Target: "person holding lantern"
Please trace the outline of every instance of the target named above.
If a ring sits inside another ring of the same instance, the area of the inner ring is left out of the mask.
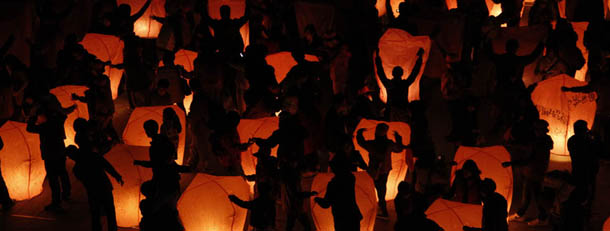
[[[214,31],[214,36],[220,52],[220,56],[231,60],[239,58],[241,53],[244,49],[244,42],[242,39],[240,32],[240,28],[245,24],[246,24],[249,18],[248,1],[246,1],[246,9],[244,14],[245,15],[237,19],[231,19],[231,9],[227,4],[220,7],[221,20],[212,19],[207,13],[205,16],[210,26]]]
[[[594,197],[596,177],[599,169],[599,156],[601,146],[594,136],[590,132],[587,126],[587,122],[583,120],[579,120],[574,123],[574,135],[568,139],[568,149],[570,154],[572,170],[572,173],[577,189],[582,191],[586,195],[584,204],[590,205],[590,204]]]

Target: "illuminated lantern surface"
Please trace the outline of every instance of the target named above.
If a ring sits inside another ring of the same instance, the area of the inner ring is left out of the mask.
[[[477,227],[481,227],[482,213],[482,205],[460,203],[442,199],[436,199],[426,211],[427,218],[434,221],[446,231],[462,231],[464,226]]]
[[[180,120],[182,130],[179,135],[178,156],[176,161],[178,164],[182,164],[185,146],[186,118],[184,112],[177,105],[173,105],[169,106],[135,107],[124,130],[122,138],[125,144],[136,146],[150,146],[150,139],[146,135],[143,125],[147,120],[155,120],[161,128],[163,121],[163,110],[168,107],[174,109]]]
[[[373,180],[366,172],[354,172],[356,179],[355,190],[356,198],[356,202],[363,217],[360,223],[360,231],[373,231],[376,217],[377,208],[377,204],[375,188]],[[315,197],[311,197],[310,200],[312,215],[317,230],[326,230],[330,231],[334,230],[334,223],[331,208],[326,209],[322,208],[316,203],[314,201]],[[318,173],[313,180],[311,190],[319,193],[318,197],[324,197],[328,184],[335,175],[331,173]]]
[[[220,14],[220,6],[226,5],[230,7],[231,11],[231,15],[230,15],[232,19],[237,19],[244,16],[246,8],[246,0],[208,0],[208,12],[209,16],[213,19],[221,19]],[[242,37],[244,44],[245,49],[249,44],[249,23],[245,23],[240,29],[240,33]]]
[[[485,0],[486,4],[488,8],[489,14],[491,16],[498,16],[502,13],[501,4],[496,4],[492,1],[494,0]]]
[[[401,14],[398,11],[399,7],[398,9],[400,3],[404,1],[402,0],[377,0],[376,4],[375,6],[378,11],[378,16],[380,17],[386,14],[386,1],[390,1],[390,3],[393,13],[395,17],[397,17]]]
[[[507,201],[507,209],[510,209],[513,192],[513,176],[511,167],[504,168],[501,164],[504,162],[512,161],[509,152],[502,146],[478,147],[470,147],[460,146],[457,151],[454,160],[459,165],[452,167],[452,178],[455,178],[455,172],[457,169],[461,169],[465,161],[469,159],[474,160],[481,171],[481,178],[489,178],[494,180],[497,186],[497,192],[503,196],[504,196]]]
[[[50,90],[50,93],[54,94],[60,102],[62,107],[69,107],[76,103],[77,107],[73,112],[69,114],[64,126],[66,135],[65,144],[66,146],[71,145],[75,145],[74,141],[75,133],[73,126],[73,121],[79,118],[89,119],[87,104],[81,102],[77,100],[72,100],[72,93],[76,94],[80,96],[84,96],[84,92],[89,88],[82,86],[69,85],[65,86],[61,86]]]
[[[181,220],[186,230],[193,231],[213,231],[244,230],[245,223],[247,214],[247,210],[232,203],[227,197],[232,194],[243,200],[247,201],[250,200],[250,187],[242,177],[238,176],[214,176],[200,173],[195,176],[192,182],[182,194],[178,202],[178,208]]]
[[[181,49],[175,53],[175,59],[174,61],[175,65],[182,65],[187,72],[192,72],[194,69],[194,61],[197,57],[197,53],[193,51]],[[186,111],[188,114],[190,111],[190,106],[192,102],[193,98],[193,94],[190,95],[184,97],[183,103]],[[160,65],[160,67],[164,65],[162,61],[161,60]],[[188,80],[186,81],[190,83],[190,80],[186,79]]]
[[[606,219],[606,220],[603,226],[603,231],[610,231],[610,218]]]
[[[142,183],[152,179],[152,169],[133,165],[134,160],[149,160],[148,148],[132,146],[121,144],[115,146],[104,156],[112,165],[123,178],[124,183],[123,187],[119,184],[110,176],[114,189],[113,191],[117,221],[118,226],[123,227],[137,227],[142,216],[139,207],[139,203],[144,197],[140,192],[140,187]]]
[[[379,55],[381,56],[383,69],[388,79],[393,79],[392,72],[394,67],[398,66],[402,67],[404,73],[402,77],[404,80],[408,77],[416,63],[417,59],[417,53],[419,48],[423,48],[425,51],[423,56],[422,65],[418,75],[413,83],[409,88],[409,95],[407,96],[409,101],[417,100],[420,98],[419,93],[419,83],[427,62],[431,46],[431,40],[426,36],[413,36],[401,29],[388,29],[379,40]],[[387,102],[387,94],[386,90],[378,76],[376,75],[378,85],[380,86],[380,97],[383,102]]]
[[[373,140],[375,137],[375,129],[378,123],[384,123],[390,126],[387,135],[389,139],[394,140],[394,132],[398,132],[402,137],[402,141],[404,145],[408,145],[410,141],[410,128],[408,124],[401,122],[390,122],[362,119],[359,123],[353,135],[353,142],[356,148],[361,154],[364,160],[368,165],[369,161],[369,153],[357,143],[356,136],[359,129],[363,128],[367,129],[362,133],[366,140]],[[396,197],[398,184],[405,179],[409,165],[406,164],[407,150],[400,153],[392,153],[391,160],[392,158],[392,169],[388,176],[387,184],[386,201],[392,200]]]
[[[273,66],[276,79],[277,83],[281,83],[288,73],[297,63],[292,56],[291,52],[283,51],[266,56],[266,60],[269,65]],[[312,62],[317,62],[320,60],[316,56],[305,54],[305,60]]]
[[[581,81],[585,81],[587,72],[588,70],[588,51],[584,45],[584,33],[587,29],[588,25],[588,22],[571,22],[573,28],[576,33],[577,33],[578,37],[577,45],[586,61],[584,65],[581,69],[576,72],[575,77],[576,79]]]
[[[2,172],[2,177],[4,178],[10,197],[18,201],[30,199],[40,194],[43,189],[43,183],[46,173],[43,160],[41,158],[39,140],[39,135],[27,132],[25,123],[7,121],[0,129],[0,136],[3,140],[4,146],[0,153],[0,161]]]
[[[247,143],[250,138],[261,138],[265,139],[272,135],[273,132],[278,129],[279,123],[279,119],[276,117],[265,117],[267,118],[251,119],[242,119],[239,124],[237,128],[240,138],[240,143]],[[256,173],[257,158],[253,156],[259,149],[257,145],[253,144],[245,151],[241,153],[241,164],[245,175],[251,175]],[[277,147],[272,149],[272,156],[277,156]]]
[[[138,37],[145,38],[157,38],[161,29],[162,24],[151,18],[153,16],[161,17],[162,18],[166,17],[165,8],[165,0],[152,0],[151,4],[145,12],[134,24],[134,32]],[[131,13],[135,14],[143,7],[147,0],[117,0],[117,4],[128,4],[131,8]]]
[[[124,43],[116,36],[91,33],[86,34],[81,43],[86,50],[91,54],[95,55],[99,59],[105,62],[109,61],[113,64],[119,64],[123,63],[123,53]],[[118,95],[118,88],[122,77],[123,71],[106,65],[104,74],[110,78],[111,84],[112,98],[116,99]]]
[[[586,85],[586,82],[579,81],[567,75],[559,75],[540,82],[532,93],[531,97],[539,112],[540,118],[546,120],[549,124],[549,134],[552,138],[554,143],[554,147],[551,151],[551,161],[560,162],[567,162],[570,160],[567,148],[567,140],[574,134],[573,129],[573,124],[578,120],[586,120],[590,129],[593,125],[596,109],[596,101],[597,95],[594,93],[583,93],[565,92],[561,91],[561,87],[574,87]]]

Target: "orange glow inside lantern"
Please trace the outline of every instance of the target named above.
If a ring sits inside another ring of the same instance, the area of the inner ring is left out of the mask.
[[[209,16],[213,19],[221,19],[220,14],[220,6],[226,5],[230,7],[231,11],[231,15],[230,15],[232,19],[236,19],[244,16],[246,8],[246,0],[208,0],[208,12]],[[244,44],[245,49],[249,44],[249,23],[245,23],[240,29],[240,33],[242,37]]]
[[[377,204],[375,188],[373,180],[366,172],[354,172],[356,179],[355,189],[356,201],[363,218],[360,222],[360,231],[370,231],[374,230],[377,208]],[[331,208],[327,209],[322,208],[314,202],[314,197],[310,197],[310,203],[313,219],[317,230],[323,230],[334,231],[334,223]],[[319,193],[318,197],[324,197],[328,184],[335,175],[331,173],[318,173],[313,180],[311,190]]]
[[[115,36],[92,33],[85,34],[85,38],[80,42],[89,53],[95,55],[99,59],[105,62],[109,61],[113,64],[119,64],[123,63],[123,53],[124,43],[119,38]],[[111,84],[112,98],[116,99],[118,95],[118,88],[123,74],[123,70],[110,67],[106,65],[104,74],[110,78]]]
[[[31,133],[26,131],[27,124],[18,122],[8,121],[0,128],[0,136],[3,140],[4,146],[0,153],[0,160],[2,176],[5,181],[9,194],[11,198],[20,201],[30,199],[42,193],[43,187],[43,183],[46,173],[43,160],[41,158],[39,142],[39,135]]]
[[[265,117],[267,118],[251,119],[242,119],[239,124],[237,128],[240,138],[240,143],[246,143],[251,138],[263,138],[265,139],[272,135],[273,132],[278,129],[279,125],[279,119],[276,117]],[[257,158],[252,155],[258,152],[259,147],[255,144],[253,144],[245,151],[241,153],[241,165],[245,175],[251,175],[256,174],[256,170]],[[277,156],[277,147],[274,147],[271,154],[273,156]],[[254,182],[247,182],[251,186],[252,194],[254,191]]]
[[[603,226],[603,231],[610,231],[610,218],[606,219],[606,220]]]
[[[577,42],[577,46],[580,50],[586,62],[582,68],[576,72],[575,77],[577,80],[584,81],[586,80],[586,76],[588,69],[588,51],[584,45],[584,33],[587,29],[588,25],[588,22],[571,22],[572,25],[579,38]]]
[[[267,63],[273,67],[277,83],[281,83],[288,73],[297,63],[292,56],[290,52],[284,51],[268,55],[265,59],[266,59]],[[305,56],[305,60],[312,62],[317,62],[320,60],[316,56],[307,54]]]
[[[358,125],[353,136],[353,142],[356,148],[361,154],[364,160],[368,165],[369,161],[369,153],[357,143],[356,136],[358,130],[362,128],[366,129],[363,133],[365,140],[373,140],[375,137],[375,129],[378,123],[384,123],[390,126],[387,134],[388,138],[395,141],[394,132],[398,132],[402,137],[402,141],[404,145],[408,145],[410,141],[410,128],[408,124],[401,122],[388,122],[362,119]],[[407,152],[406,150],[400,153],[392,153],[391,159],[392,161],[392,169],[388,176],[387,184],[386,201],[393,200],[396,196],[398,192],[397,188],[399,183],[405,179],[408,170],[407,159],[412,157],[407,157]]]
[[[442,199],[437,199],[428,208],[425,213],[429,219],[434,221],[446,231],[462,231],[464,226],[477,227],[481,227],[482,215],[482,206],[480,205],[460,203]]]
[[[488,8],[489,14],[490,16],[494,16],[496,17],[500,15],[502,13],[501,4],[497,4],[492,1],[494,0],[486,0],[486,4]]]
[[[554,142],[554,147],[551,151],[551,162],[570,162],[569,153],[567,149],[567,140],[574,134],[573,125],[577,120],[586,120],[590,129],[593,125],[596,109],[596,93],[585,93],[563,92],[560,87],[576,87],[586,85],[586,82],[579,81],[567,75],[559,75],[540,82],[532,93],[531,97],[539,112],[540,118],[546,120],[549,124],[549,134],[552,138]]]
[[[152,169],[133,165],[134,160],[149,160],[148,147],[140,147],[118,144],[111,149],[104,157],[108,160],[117,171],[123,177],[124,185],[122,186],[115,181],[110,175],[109,177],[113,185],[113,191],[117,221],[118,226],[123,227],[137,227],[142,216],[139,207],[140,201],[145,198],[140,192],[140,187],[142,183],[152,179]]]
[[[64,128],[66,133],[65,146],[75,145],[74,139],[75,133],[73,126],[73,121],[79,118],[89,119],[87,104],[76,100],[72,100],[71,96],[73,93],[80,96],[84,96],[84,92],[89,88],[82,86],[69,85],[65,86],[61,86],[50,90],[51,93],[55,95],[61,104],[62,107],[69,107],[76,103],[77,107],[73,112],[69,114],[65,122]]]
[[[145,12],[134,24],[134,32],[138,37],[145,38],[157,38],[161,29],[162,24],[151,18],[153,16],[162,17],[162,18],[166,17],[165,6],[165,0],[152,0],[152,1],[149,7]],[[135,14],[143,7],[147,0],[117,0],[117,4],[128,4],[131,8],[131,13]]]
[[[191,183],[183,193],[178,202],[178,208],[181,220],[186,230],[197,231],[215,231],[244,230],[244,227],[248,211],[232,203],[227,197],[232,194],[245,201],[250,200],[250,187],[242,177],[238,176],[214,176],[201,173],[198,173]]]
[[[507,201],[507,208],[509,211],[512,202],[513,188],[513,180],[512,167],[503,168],[501,164],[504,162],[512,161],[509,152],[502,146],[478,147],[470,147],[460,146],[457,151],[454,160],[458,165],[453,167],[451,176],[452,180],[455,176],[455,171],[462,168],[465,161],[469,159],[474,160],[481,171],[481,178],[489,178],[494,180],[497,186],[497,192],[503,196],[504,196]]]
[[[381,56],[383,69],[388,79],[393,79],[392,72],[394,67],[398,66],[402,67],[404,73],[402,77],[405,80],[410,74],[415,65],[418,58],[416,54],[421,47],[425,50],[420,71],[412,85],[409,88],[408,96],[407,96],[409,101],[420,100],[419,91],[419,83],[427,62],[431,46],[431,41],[428,36],[413,36],[404,30],[396,29],[388,29],[379,40],[379,55]],[[381,81],[378,75],[375,75],[380,89],[380,97],[383,102],[387,102],[387,92],[385,87]]]
[[[174,109],[180,120],[182,130],[179,135],[178,156],[176,161],[178,164],[182,164],[184,155],[185,145],[186,123],[186,117],[184,112],[177,105],[173,105],[169,106],[135,107],[124,130],[122,138],[125,144],[136,146],[143,146],[147,147],[150,146],[150,139],[146,135],[143,125],[147,120],[154,120],[158,123],[160,128],[163,122],[163,110],[168,107]]]
[[[187,72],[192,72],[194,69],[194,61],[197,57],[197,53],[193,51],[181,49],[175,53],[175,57],[174,64],[177,65],[182,65]],[[184,97],[183,103],[187,114],[190,112],[190,108],[193,98],[193,94]],[[161,61],[159,65],[160,67],[164,65],[162,61]],[[188,78],[187,81],[190,85],[190,81]]]
[[[401,14],[398,12],[399,6],[399,4],[405,0],[377,0],[376,4],[375,6],[378,12],[378,16],[380,17],[386,14],[386,1],[390,1],[390,3],[393,13],[395,17],[397,17]]]

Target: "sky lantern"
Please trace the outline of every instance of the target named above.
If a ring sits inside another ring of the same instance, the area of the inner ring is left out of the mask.
[[[76,103],[77,107],[73,112],[69,114],[64,126],[66,135],[65,144],[67,146],[71,145],[75,145],[74,139],[75,133],[73,126],[73,121],[79,118],[89,119],[87,104],[76,100],[72,100],[72,94],[76,94],[80,96],[83,96],[88,88],[84,86],[70,85],[62,86],[50,90],[50,94],[51,93],[56,96],[59,101],[64,108],[69,107]]]
[[[280,52],[268,55],[265,59],[269,65],[273,66],[277,83],[281,83],[288,73],[297,63],[293,58],[291,52],[285,51]],[[305,56],[305,60],[312,62],[317,62],[320,60],[316,56],[307,54]]]
[[[155,16],[163,18],[166,17],[165,8],[165,0],[152,0],[151,4],[145,12],[134,24],[134,32],[138,37],[145,38],[157,38],[161,29],[162,24],[155,20],[150,17]],[[147,0],[117,0],[117,4],[128,4],[131,8],[131,15],[135,14],[143,7]]]
[[[198,56],[197,52],[192,51],[183,49],[181,49],[175,53],[175,57],[174,64],[177,65],[182,65],[187,72],[192,72],[194,69],[194,61],[197,57]],[[193,94],[184,97],[183,103],[187,114],[190,112],[190,108],[193,98]],[[159,65],[160,67],[164,65],[162,61],[161,61]],[[188,78],[187,81],[190,85],[190,81]]]
[[[402,137],[402,141],[404,145],[408,145],[410,142],[410,128],[408,124],[401,122],[390,122],[362,119],[359,123],[353,135],[353,142],[356,148],[361,154],[365,162],[368,164],[369,160],[369,153],[363,148],[357,144],[356,137],[357,131],[362,128],[366,129],[363,133],[366,140],[373,140],[375,137],[375,129],[378,123],[385,123],[390,126],[387,134],[388,138],[394,141],[394,131],[398,132]],[[387,184],[386,201],[392,200],[396,197],[398,184],[405,179],[407,173],[408,167],[407,163],[408,161],[412,162],[412,154],[407,154],[408,150],[406,150],[398,154],[396,153],[392,153],[392,169],[388,176]],[[412,163],[408,164],[412,166]]]
[[[145,198],[140,192],[140,186],[145,182],[152,179],[152,169],[133,165],[134,160],[149,160],[148,148],[132,146],[122,144],[118,144],[111,149],[104,157],[108,160],[117,171],[123,177],[124,185],[122,186],[115,181],[111,180],[114,189],[113,191],[117,221],[118,226],[123,227],[137,227],[142,216],[139,207],[140,201]]]
[[[438,225],[446,231],[462,231],[464,226],[477,227],[481,227],[482,213],[482,205],[461,203],[442,199],[437,199],[429,206],[425,213],[428,219],[435,221]]]
[[[355,172],[356,182],[355,187],[356,201],[363,218],[360,222],[360,231],[370,231],[374,230],[377,208],[377,204],[375,188],[373,180],[366,172]],[[331,208],[326,209],[322,208],[314,202],[314,197],[310,197],[310,203],[313,219],[317,230],[321,230],[330,231],[334,230],[334,223]],[[328,183],[335,175],[331,173],[318,173],[313,180],[311,190],[319,193],[318,197],[324,197]]]
[[[587,48],[584,45],[584,33],[587,29],[589,23],[587,22],[571,22],[573,28],[576,33],[577,33],[578,37],[577,45],[586,61],[584,65],[580,70],[576,71],[575,77],[577,80],[584,81],[586,80],[586,76],[588,69],[588,57],[589,57]]]
[[[407,96],[409,101],[419,100],[419,84],[421,77],[424,72],[430,51],[431,45],[431,40],[426,36],[413,36],[404,30],[389,28],[379,40],[379,55],[381,56],[383,69],[388,79],[393,79],[392,71],[395,66],[401,66],[404,72],[402,78],[405,79],[410,75],[411,71],[414,67],[418,58],[416,54],[421,47],[425,50],[422,62],[422,66],[415,81],[409,88],[409,95]],[[378,76],[376,75],[377,82],[380,88],[380,97],[383,102],[387,102],[387,94],[386,90]]]
[[[271,136],[273,132],[279,128],[279,121],[278,117],[264,117],[266,118],[252,119],[242,119],[239,124],[237,128],[240,138],[240,143],[247,143],[250,138],[263,138],[265,139]],[[241,164],[245,175],[251,175],[256,174],[256,170],[257,158],[252,155],[258,152],[259,147],[255,144],[253,144],[245,151],[241,153]],[[277,147],[272,148],[272,156],[277,156]],[[253,190],[254,182],[248,182]]]
[[[220,6],[226,5],[230,7],[231,11],[231,19],[237,19],[245,15],[246,7],[246,0],[208,0],[208,13],[211,18],[216,20],[221,19],[220,12]],[[244,50],[249,44],[249,22],[245,24],[240,28],[240,33],[242,37],[244,44]]]
[[[100,60],[105,62],[109,61],[113,64],[123,64],[123,53],[124,43],[116,36],[92,33],[85,34],[85,38],[80,42],[89,53],[94,55]],[[118,88],[123,74],[123,70],[110,67],[106,65],[104,74],[110,78],[111,84],[112,98],[116,99],[118,95]]]
[[[472,147],[460,146],[455,155],[454,160],[458,165],[453,167],[451,176],[452,180],[455,176],[455,171],[462,168],[465,161],[470,159],[476,162],[477,165],[481,171],[481,178],[489,178],[495,181],[497,186],[497,192],[503,196],[504,196],[507,201],[507,209],[510,210],[513,192],[513,180],[512,167],[505,168],[500,165],[504,162],[512,161],[509,152],[502,146],[478,147]]]
[[[248,211],[234,204],[229,200],[228,196],[232,194],[243,200],[247,201],[251,199],[250,188],[242,176],[214,176],[202,173],[198,173],[190,184],[182,194],[178,202],[178,207],[180,218],[186,230],[193,231],[213,231],[244,230],[244,227]]]
[[[610,218],[606,219],[606,220],[603,226],[603,231],[610,231]]]
[[[43,183],[46,173],[43,160],[41,158],[39,140],[39,135],[27,132],[25,123],[11,121],[7,121],[0,129],[0,136],[3,140],[4,146],[0,153],[0,161],[2,172],[2,177],[4,178],[9,194],[11,198],[20,201],[30,199],[42,193],[43,187]]]
[[[596,93],[585,93],[565,92],[561,91],[561,87],[574,87],[586,85],[586,83],[575,79],[567,75],[562,74],[540,82],[532,93],[531,97],[539,112],[540,118],[546,120],[549,124],[549,134],[552,138],[554,142],[554,147],[551,151],[551,162],[570,162],[569,153],[567,149],[567,140],[574,134],[573,125],[577,120],[586,120],[590,129],[593,125],[596,109]]]
[[[143,125],[148,120],[154,120],[158,123],[160,128],[163,122],[163,110],[168,107],[170,107],[174,109],[180,120],[182,126],[182,130],[179,136],[178,153],[178,157],[176,161],[178,164],[182,164],[185,147],[186,117],[183,111],[176,105],[169,106],[135,107],[124,130],[122,138],[126,145],[141,146],[149,147],[151,139],[146,136]]]

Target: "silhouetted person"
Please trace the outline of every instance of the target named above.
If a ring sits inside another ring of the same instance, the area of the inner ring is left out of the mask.
[[[579,120],[574,123],[574,135],[568,139],[568,149],[571,160],[571,166],[573,178],[577,189],[585,193],[587,203],[591,203],[595,189],[596,178],[599,168],[599,161],[600,145],[588,129],[586,120]]]
[[[238,113],[232,110],[231,112],[227,113],[219,128],[216,129],[210,136],[210,140],[213,152],[217,157],[220,163],[226,172],[225,174],[234,175],[243,175],[243,170],[241,167],[241,152],[245,151],[252,143],[250,142],[242,144],[237,129],[240,122],[240,117]]]
[[[134,24],[139,18],[143,16],[143,15],[151,4],[152,0],[147,0],[146,2],[140,9],[137,13],[131,15],[131,9],[130,5],[126,4],[122,4],[118,6],[117,11],[116,11],[111,23],[114,31],[118,36],[123,38],[135,36],[134,31]]]
[[[533,132],[535,136],[531,142],[531,153],[529,158],[502,163],[503,167],[514,166],[525,166],[524,170],[523,195],[523,201],[521,206],[517,212],[508,218],[512,221],[526,221],[525,215],[530,204],[532,197],[535,198],[538,208],[538,217],[532,221],[528,222],[528,225],[533,226],[548,224],[547,215],[547,210],[543,203],[542,192],[542,184],[544,180],[544,176],[549,164],[550,152],[553,148],[553,139],[547,134],[549,131],[549,125],[547,121],[543,120],[539,120],[534,123]]]
[[[481,172],[477,165],[474,161],[469,159],[470,160],[465,161],[461,169],[456,171],[455,175],[455,179],[453,181],[448,195],[451,200],[463,203],[480,204],[481,202],[480,192],[481,188],[481,178],[480,176]]]
[[[180,119],[173,108],[168,107],[163,110],[163,122],[160,128],[160,134],[166,136],[172,143],[176,149],[178,149],[179,141],[179,136],[183,129],[181,123]]]
[[[157,83],[155,88],[151,93],[149,97],[149,105],[152,106],[164,106],[171,105],[171,96],[169,92],[170,84],[169,80],[167,79],[160,79]]]
[[[273,196],[272,189],[271,185],[267,183],[261,183],[257,184],[257,188],[258,196],[254,200],[248,201],[244,201],[234,195],[229,195],[229,199],[234,203],[240,207],[250,210],[250,225],[254,227],[254,231],[266,231],[275,229],[275,219],[276,214],[275,199]]]
[[[354,175],[349,170],[349,164],[347,160],[340,157],[332,160],[330,166],[334,176],[327,185],[326,193],[324,197],[316,197],[314,200],[316,204],[323,208],[327,208],[331,207],[334,223],[335,230],[355,231],[360,230],[360,221],[363,217],[356,202],[356,195],[355,191],[356,179]]]
[[[244,50],[244,42],[242,39],[240,32],[240,28],[248,22],[249,11],[247,5],[244,16],[237,19],[231,19],[231,8],[224,4],[220,9],[220,13],[221,19],[218,20],[210,18],[209,15],[206,15],[209,24],[214,31],[215,40],[218,45],[220,55],[230,60],[235,59],[240,57],[240,53]]]
[[[31,111],[31,115],[27,123],[27,131],[33,133],[39,134],[41,155],[44,162],[47,175],[52,194],[52,202],[44,209],[54,211],[61,210],[61,200],[69,200],[71,187],[65,164],[66,162],[65,145],[64,140],[65,138],[64,125],[68,113],[72,112],[76,107],[76,105],[66,108],[62,108],[58,100],[54,95],[48,93],[41,97],[38,108]]]
[[[386,123],[379,123],[375,129],[375,140],[365,140],[363,133],[365,129],[362,128],[357,131],[357,141],[359,145],[369,152],[369,167],[367,171],[374,181],[377,190],[378,202],[380,210],[380,217],[388,217],[388,212],[386,206],[385,196],[387,189],[386,187],[388,175],[392,168],[391,156],[392,152],[397,153],[403,151],[406,146],[402,144],[402,138],[396,131],[394,135],[396,142],[389,140],[387,134],[389,127]]]
[[[496,67],[497,88],[501,89],[513,82],[519,82],[522,84],[523,69],[529,64],[535,61],[542,52],[544,48],[542,43],[538,44],[535,50],[531,54],[524,56],[518,56],[517,52],[520,46],[518,40],[514,39],[509,39],[505,44],[506,53],[499,55],[495,54],[491,46],[488,47],[491,59],[494,63]],[[504,0],[507,1],[514,1],[512,0]]]
[[[67,154],[71,159],[75,161],[73,172],[77,179],[82,182],[85,187],[91,215],[92,231],[102,231],[102,226],[100,220],[103,213],[107,218],[108,231],[117,230],[117,226],[112,185],[106,173],[110,174],[119,184],[123,185],[123,181],[121,176],[107,160],[99,154],[82,148],[77,148],[72,145],[67,148]],[[87,128],[88,125],[86,120],[80,118],[74,121],[74,127],[78,137],[82,133],[88,133]],[[76,141],[76,144],[85,146],[88,145]],[[83,139],[79,139],[81,142]]]
[[[521,16],[521,12],[523,5],[523,0],[492,0],[496,4],[501,4],[501,8],[502,12],[497,18],[500,24],[507,23],[508,27],[518,27],[520,22]]]
[[[496,192],[496,184],[492,179],[486,178],[481,183],[482,188],[481,192],[481,196],[483,199],[483,204],[482,227],[478,228],[464,226],[463,231],[508,231],[507,216],[507,201],[503,196]]]
[[[417,211],[421,211],[425,210],[426,205],[425,200],[426,202],[425,196],[415,190],[407,181],[401,181],[398,186],[398,192],[394,200],[395,209],[398,220],[404,219],[408,219]]]
[[[190,95],[191,91],[185,78],[192,76],[181,65],[177,65],[174,63],[175,57],[174,52],[166,51],[163,56],[163,66],[157,70],[157,79],[167,79],[169,82],[169,86],[168,90],[170,98],[170,104],[176,104],[183,109],[184,109],[183,101],[186,95]]]
[[[158,230],[171,231],[184,231],[184,228],[180,221],[178,210],[176,208],[177,198],[168,197],[161,194],[160,188],[154,180],[143,182],[140,188],[140,191],[145,198],[140,202],[139,206],[142,216],[139,225],[140,230],[145,231],[154,231]]]
[[[397,221],[394,227],[394,231],[408,231],[412,230],[425,231],[443,231],[443,229],[434,221],[427,218],[425,212],[425,207],[415,207],[412,213],[408,216],[397,219]]]
[[[14,201],[10,197],[6,184],[3,177],[2,178],[1,165],[0,168],[0,204],[2,205],[2,209],[4,210],[8,210],[14,206]],[[1,137],[0,138],[0,150],[2,150],[4,146],[4,144]]]

